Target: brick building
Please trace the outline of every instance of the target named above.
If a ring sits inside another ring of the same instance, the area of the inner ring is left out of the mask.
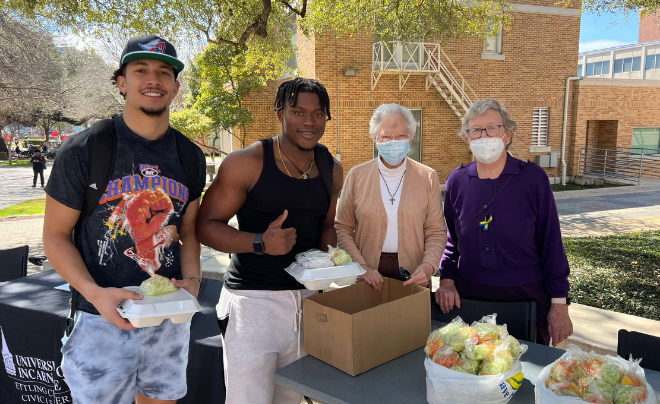
[[[638,41],[641,43],[653,41],[660,39],[660,10],[658,13],[654,15],[647,16],[641,19],[640,24],[639,33],[639,37]]]
[[[640,43],[584,52],[578,55],[578,75],[581,79],[574,88],[571,99],[567,156],[571,162],[569,175],[577,175],[581,164],[580,155],[590,154],[587,148],[593,149],[592,153],[603,154],[606,149],[610,155],[618,153],[622,157],[629,156],[636,160],[642,150],[649,155],[660,154],[660,31],[657,16],[649,16],[641,20],[639,36]]]
[[[375,157],[373,143],[368,133],[370,116],[379,104],[397,102],[412,109],[418,121],[418,129],[410,156],[435,169],[442,182],[453,169],[473,160],[467,146],[457,135],[460,129],[460,117],[475,100],[494,97],[504,103],[518,123],[511,152],[514,156],[535,161],[537,156],[560,151],[566,78],[575,75],[577,65],[575,57],[578,53],[581,12],[556,6],[553,0],[525,0],[512,5],[513,23],[507,31],[489,39],[469,38],[406,44],[377,42],[371,33],[339,38],[329,35],[307,38],[299,32],[297,36],[297,62],[300,76],[318,79],[325,85],[330,95],[332,118],[321,141],[341,160],[346,174],[351,167]],[[249,144],[258,139],[279,133],[281,128],[273,110],[273,103],[278,83],[270,83],[264,90],[250,97],[247,102],[257,121],[248,128]],[[559,174],[558,167],[548,167],[547,172],[552,178]]]

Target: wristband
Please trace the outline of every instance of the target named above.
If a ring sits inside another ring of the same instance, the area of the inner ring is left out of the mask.
[[[551,298],[551,304],[567,304],[567,298]]]
[[[188,279],[197,280],[200,284],[201,286],[201,279],[200,279],[196,277],[189,277],[191,278],[186,278]]]

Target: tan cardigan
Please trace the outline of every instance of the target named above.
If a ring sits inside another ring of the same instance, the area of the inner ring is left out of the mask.
[[[429,263],[437,271],[447,240],[447,233],[438,178],[434,170],[408,158],[398,211],[398,253],[399,265],[412,273],[422,263]],[[346,178],[339,202],[335,222],[339,247],[345,249],[353,259],[366,270],[378,269],[381,254],[387,230],[387,217],[380,190],[380,177],[377,158],[351,169]]]

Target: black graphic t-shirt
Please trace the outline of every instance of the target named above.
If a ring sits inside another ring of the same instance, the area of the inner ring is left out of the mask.
[[[186,175],[179,160],[174,133],[170,129],[166,135],[155,141],[145,139],[136,134],[127,127],[122,117],[117,117],[114,122],[117,135],[115,164],[108,184],[91,184],[107,189],[90,216],[83,219],[78,237],[77,247],[92,277],[99,286],[106,287],[136,286],[149,277],[151,272],[170,278],[181,279],[179,245],[182,208],[199,197],[205,184],[205,158],[200,148],[196,147],[199,163],[198,184],[186,185]],[[85,189],[87,178],[88,140],[92,130],[74,136],[60,148],[46,189],[47,194],[64,205],[73,209],[82,210],[85,197]],[[76,309],[95,314],[99,314],[93,306],[80,295]]]

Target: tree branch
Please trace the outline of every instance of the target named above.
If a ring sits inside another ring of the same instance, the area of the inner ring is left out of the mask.
[[[307,0],[303,0],[303,3],[301,11],[299,11],[293,7],[285,0],[280,0],[289,10],[298,15],[302,18],[304,18],[306,14]]]
[[[213,150],[215,152],[222,153],[220,154],[228,155],[228,153],[216,148],[216,147],[205,144],[202,142],[200,142],[194,138],[189,138],[191,141],[201,147],[206,147]]]
[[[267,25],[269,17],[272,11],[272,5],[271,0],[262,0],[263,9],[260,15],[254,23],[247,27],[241,36],[238,42],[239,46],[244,50],[248,50],[247,49],[246,43],[250,37],[253,33],[263,38],[267,38]]]

